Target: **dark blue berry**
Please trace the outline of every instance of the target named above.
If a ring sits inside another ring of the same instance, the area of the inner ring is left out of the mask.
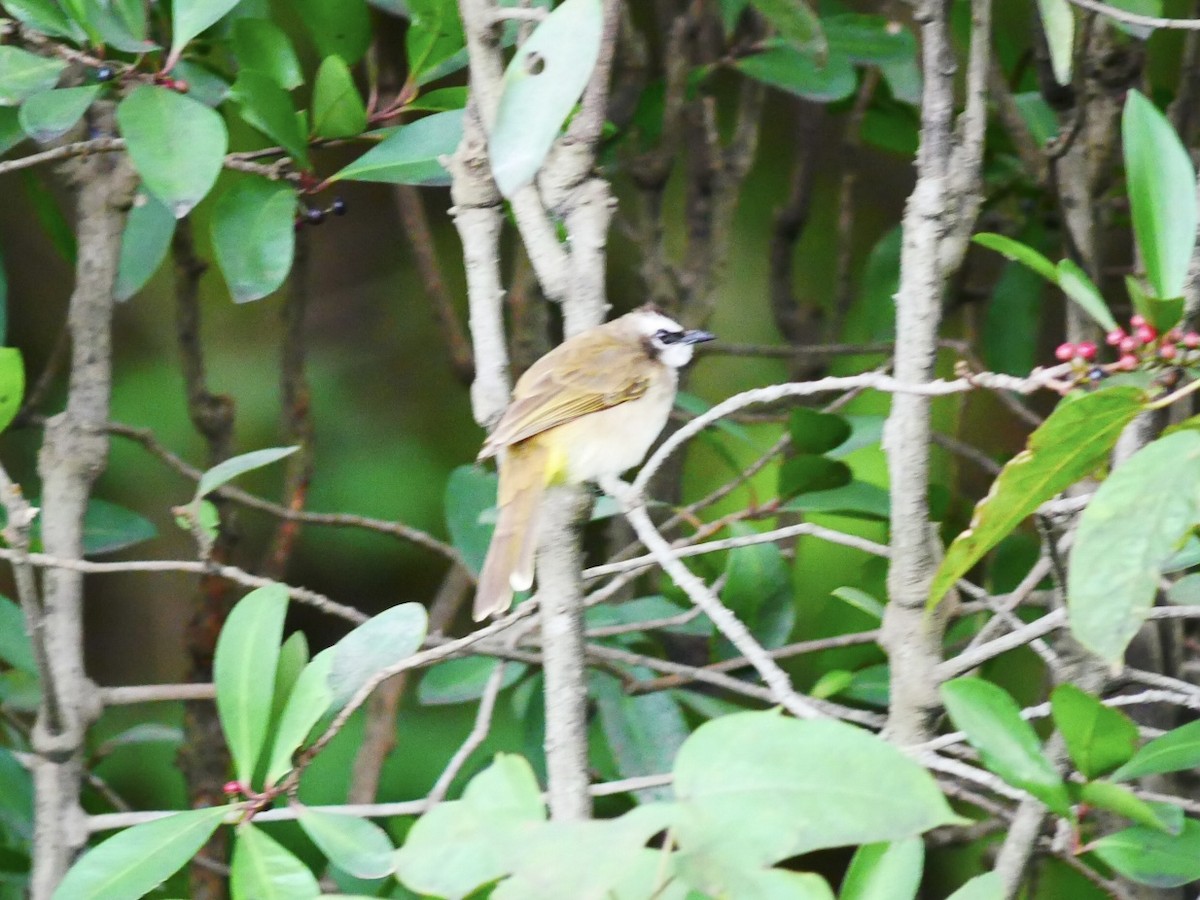
[[[347,205],[343,198],[337,196],[332,202],[332,203],[328,211],[335,215],[342,216],[346,214],[347,210]]]
[[[106,66],[98,68],[95,72],[95,79],[99,82],[106,82],[110,81],[115,77],[115,73],[112,67]]]

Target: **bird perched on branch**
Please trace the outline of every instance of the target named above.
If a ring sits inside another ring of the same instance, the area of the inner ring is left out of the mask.
[[[475,621],[509,609],[514,591],[528,590],[533,584],[540,501],[546,488],[558,484],[577,484],[617,475],[640,463],[666,423],[677,390],[678,370],[691,360],[695,344],[714,339],[712,333],[686,329],[652,306],[645,306],[612,321],[572,336],[533,364],[516,384],[510,404],[482,448],[477,459],[497,458],[499,473],[498,516],[495,531],[480,576],[473,611]]]

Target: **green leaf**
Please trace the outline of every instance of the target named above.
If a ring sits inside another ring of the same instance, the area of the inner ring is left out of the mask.
[[[681,852],[699,862],[703,857],[761,866],[820,848],[909,838],[944,823],[958,821],[928,772],[901,751],[866,731],[837,721],[790,719],[772,711],[732,714],[703,724],[681,748],[674,766],[676,794],[682,807],[674,831]]]
[[[1187,818],[1179,835],[1170,835],[1153,828],[1137,826],[1101,838],[1090,845],[1090,849],[1107,865],[1123,876],[1137,882],[1159,888],[1181,887],[1200,878],[1200,822]]]
[[[83,522],[83,553],[86,558],[119,551],[157,537],[157,530],[153,523],[140,515],[122,506],[95,498],[89,498]]]
[[[176,218],[182,218],[210,191],[223,165],[228,138],[224,122],[217,113],[200,103],[163,87],[144,85],[135,89],[118,105],[116,117],[131,158],[147,189],[172,210]]]
[[[311,36],[321,58],[336,54],[349,65],[357,63],[365,54],[371,39],[371,26],[369,12],[365,0],[292,0],[291,7],[296,10]]]
[[[803,407],[798,407],[789,414],[788,429],[792,445],[796,452],[810,454],[824,454],[837,448],[846,442],[852,434],[852,424],[845,418],[839,415],[821,412]]]
[[[463,109],[467,101],[467,87],[448,87],[434,90],[420,95],[406,106],[406,110],[417,111],[442,112]]]
[[[1137,726],[1123,712],[1106,706],[1098,699],[1070,683],[1056,686],[1051,696],[1051,707],[1056,726],[1063,736],[1069,753],[1080,773],[1090,780],[1107,774],[1131,759],[1137,747],[1138,737]]]
[[[1118,327],[1099,290],[1083,270],[1070,259],[1062,259],[1058,264],[1057,269],[1059,286],[1067,296],[1079,306],[1106,331],[1113,331]]]
[[[563,900],[569,898],[608,898],[610,890],[624,879],[652,837],[670,826],[673,809],[665,804],[651,804],[638,807],[615,819],[565,822],[528,830],[526,839],[512,849],[512,876],[501,882],[491,894],[492,900]]]
[[[183,59],[178,62],[173,70],[177,76],[186,80],[190,86],[188,96],[208,107],[215,108],[225,101],[229,94],[231,85],[225,78],[205,66],[188,59]]]
[[[305,666],[292,689],[279,721],[268,762],[265,784],[269,786],[277,783],[292,767],[292,757],[316,724],[331,708],[333,697],[329,684],[329,675],[333,662],[333,648],[319,653]]]
[[[428,614],[420,603],[411,602],[395,606],[380,613],[355,628],[333,647],[333,661],[328,678],[334,708],[340,708],[376,673],[410,656],[419,650],[427,634]]]
[[[159,49],[159,45],[146,39],[146,17],[142,4],[126,0],[81,0],[86,12],[85,27],[94,37],[94,42],[128,53],[140,54]]]
[[[823,54],[826,50],[826,37],[822,30],[821,20],[805,0],[750,0],[753,5],[778,31],[782,38],[798,49]]]
[[[20,606],[8,598],[0,595],[0,659],[8,665],[28,673],[36,675],[38,670],[35,662],[24,616]]]
[[[378,145],[329,178],[330,182],[348,180],[433,186],[450,184],[450,175],[438,159],[453,154],[462,138],[464,110],[454,110],[428,116],[393,132]]]
[[[20,124],[19,110],[11,107],[0,106],[0,157],[26,139],[27,136]]]
[[[919,838],[911,838],[900,842],[868,844],[856,851],[844,878],[839,895],[840,900],[911,900],[916,897],[920,884],[924,862],[924,844]]]
[[[779,472],[779,486],[778,491],[780,499],[788,499],[808,493],[830,491],[848,486],[853,480],[852,470],[847,464],[818,455],[799,454],[785,458]]]
[[[159,268],[171,244],[176,224],[174,214],[152,195],[143,189],[139,189],[128,215],[122,237],[116,284],[113,292],[118,301],[128,300],[142,288]]]
[[[255,590],[243,597],[231,611],[218,637],[213,664],[213,673],[217,710],[233,761],[236,777],[243,784],[250,784],[267,736],[272,702],[272,688],[275,678],[284,618],[287,612],[288,594],[285,586],[273,584]]]
[[[528,670],[528,665],[513,662],[503,663],[498,660],[477,656],[447,660],[430,667],[423,675],[418,690],[418,701],[423,705],[445,705],[476,701],[481,697],[497,665],[505,664],[506,668],[502,680],[502,689],[512,685]]]
[[[595,701],[605,741],[615,760],[619,774],[623,778],[656,774],[669,770],[680,747],[689,736],[689,728],[678,703],[669,692],[661,692],[630,696],[616,677],[597,672],[590,680],[589,694]],[[641,801],[670,799],[671,794],[669,786],[638,791]],[[654,677],[650,670],[634,669],[631,674],[640,678]]]
[[[1179,324],[1185,310],[1185,302],[1183,297],[1160,298],[1147,295],[1139,279],[1127,275],[1125,279],[1127,290],[1136,310],[1162,335]]]
[[[1169,804],[1152,804],[1139,797],[1126,786],[1105,781],[1093,781],[1080,786],[1079,801],[1094,807],[1111,811],[1130,819],[1135,823],[1173,834],[1179,834],[1183,826],[1183,810]]]
[[[290,90],[304,83],[301,65],[288,37],[275,23],[268,19],[242,17],[234,20],[232,32],[234,50],[240,67],[257,71],[270,78],[283,89]]]
[[[235,833],[236,839],[232,855],[230,883],[232,896],[258,900],[306,900],[320,896],[321,890],[313,872],[291,852],[258,827],[249,822],[239,826]]]
[[[947,900],[1003,900],[1005,893],[1003,882],[1000,875],[995,872],[986,872],[970,879],[951,895]]]
[[[1009,260],[1017,262],[1029,268],[1053,284],[1058,284],[1059,276],[1058,270],[1052,262],[1036,250],[1022,243],[999,234],[991,233],[978,233],[971,238],[975,243],[998,252]]]
[[[853,65],[848,57],[838,52],[830,53],[827,60],[822,61],[816,53],[801,51],[789,45],[767,42],[767,50],[738,59],[734,66],[747,76],[800,97],[819,103],[832,103],[849,97],[856,90],[857,78]]]
[[[312,130],[315,135],[325,138],[338,138],[358,136],[367,128],[367,117],[364,105],[349,69],[339,56],[331,56],[323,60],[317,72],[313,98],[312,117]]]
[[[0,432],[4,431],[11,423],[20,409],[25,390],[25,373],[22,355],[19,349],[11,347],[0,347]]]
[[[1146,394],[1136,387],[1113,387],[1087,394],[1070,396],[1031,434],[1027,447],[1006,464],[988,494],[977,504],[969,528],[954,539],[930,585],[929,606],[936,605],[948,590],[1037,507],[1102,465],[1123,429],[1142,409]]]
[[[917,44],[914,35],[890,16],[850,13],[827,16],[820,23],[829,46],[855,63],[862,65],[881,65],[889,63],[913,62],[917,55]]]
[[[517,50],[504,73],[496,116],[489,137],[489,155],[496,184],[502,195],[509,197],[534,179],[553,143],[586,87],[599,55],[603,22],[602,0],[564,0],[537,27],[532,34]]]
[[[439,804],[416,821],[395,858],[397,878],[409,889],[449,900],[462,900],[482,885],[490,883],[512,871],[514,854],[523,846],[530,832],[545,819],[545,809],[534,773],[526,760],[515,755],[499,754],[491,766],[472,779],[460,800]]]
[[[481,514],[494,507],[496,502],[498,478],[495,474],[474,465],[466,465],[454,469],[448,477],[444,500],[444,513],[448,532],[455,548],[460,554],[464,563],[473,574],[477,575],[481,569],[494,529],[494,525],[481,523]]]
[[[289,184],[252,176],[236,180],[216,201],[211,222],[213,249],[234,301],[238,303],[250,302],[271,294],[283,284],[291,269],[294,257],[296,193]]]
[[[82,117],[101,89],[101,85],[94,85],[45,91],[31,96],[20,106],[19,119],[22,129],[32,138],[40,143],[48,143],[66,134]]]
[[[273,685],[271,719],[273,730],[277,732],[280,719],[300,675],[310,660],[307,639],[303,632],[297,630],[287,638],[281,646]]]
[[[453,0],[412,0],[408,3],[410,24],[406,36],[406,55],[409,67],[409,79],[419,86],[431,80],[431,75],[440,75],[439,67],[464,49],[465,40],[457,3]]]
[[[1197,213],[1195,191],[1182,187],[1196,184],[1196,174],[1187,151],[1167,119],[1145,96],[1131,89],[1127,94],[1122,120],[1122,136],[1125,156],[1127,186],[1135,236],[1146,270],[1147,278],[1155,294],[1162,299],[1182,296],[1196,237]]]
[[[885,609],[884,604],[868,593],[852,586],[845,586],[832,590],[831,595],[876,619],[882,621]]]
[[[242,70],[229,93],[239,105],[241,117],[249,124],[277,143],[304,169],[311,169],[306,138],[302,130],[290,95],[269,76],[253,70]]]
[[[5,0],[4,7],[6,13],[22,23],[26,27],[50,36],[62,37],[77,43],[82,42],[86,37],[82,29],[68,18],[53,0]]]
[[[300,448],[298,446],[269,448],[253,451],[227,459],[206,471],[199,480],[194,500],[198,500],[237,477],[249,471],[266,466],[290,455]]]
[[[1200,720],[1176,728],[1156,738],[1140,748],[1128,762],[1113,773],[1113,780],[1125,781],[1149,775],[1188,770],[1200,766]]]
[[[876,485],[860,481],[853,481],[842,487],[804,493],[788,501],[781,507],[782,511],[835,514],[872,519],[885,520],[889,517],[890,499],[887,490]]]
[[[1009,783],[1030,793],[1060,815],[1071,816],[1071,802],[1060,775],[1042,751],[1040,741],[1030,725],[1021,717],[1019,708],[1011,696],[997,685],[979,678],[963,676],[941,685],[941,695],[947,711],[955,726],[966,734],[968,741],[979,751],[985,766]]]
[[[1188,430],[1174,433],[1150,443],[1117,468],[1100,486],[1081,515],[1071,551],[1067,582],[1069,623],[1074,637],[1104,660],[1118,662],[1152,606],[1163,566],[1200,518],[1200,433]]]
[[[758,543],[729,550],[725,571],[725,583],[721,591],[721,598],[739,617],[742,621],[754,626],[762,613],[775,601],[781,599],[790,604],[792,596],[792,573],[778,545],[771,543]],[[747,537],[757,533],[755,529],[746,523],[736,523],[729,528],[730,537]]]
[[[983,348],[985,364],[989,370],[1022,376],[1030,372],[1038,363],[1039,348],[1029,339],[1029,335],[1038,332],[1044,307],[1045,283],[1039,275],[1024,266],[1017,264],[1005,266],[988,302],[983,337]]]
[[[384,878],[392,873],[394,848],[386,832],[368,820],[354,816],[329,813],[301,806],[297,820],[308,836],[334,865],[358,878],[367,879]]]
[[[97,900],[121,897],[134,898],[147,894],[195,856],[230,812],[232,807],[213,807],[181,812],[122,830],[88,851],[72,866],[53,893],[54,900]]]
[[[1038,9],[1049,52],[1051,64],[1055,79],[1060,85],[1066,85],[1071,83],[1074,46],[1075,17],[1068,0],[1038,0]]]
[[[31,96],[52,89],[67,66],[66,62],[33,54],[10,45],[0,45],[0,106],[15,106]]]
[[[184,48],[192,39],[224,17],[237,4],[239,0],[174,0],[172,7],[172,20],[173,28],[170,52],[165,69],[169,70],[179,58]]]

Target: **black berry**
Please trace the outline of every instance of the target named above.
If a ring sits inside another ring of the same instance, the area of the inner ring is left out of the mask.
[[[115,77],[115,73],[112,67],[108,66],[103,66],[95,70],[95,79],[99,82],[106,82],[110,81]]]
[[[335,215],[340,216],[346,215],[347,210],[347,205],[343,198],[337,196],[332,202],[328,211]]]
[[[314,208],[305,211],[305,219],[311,224],[318,225],[324,222],[326,217],[326,214],[324,210]]]

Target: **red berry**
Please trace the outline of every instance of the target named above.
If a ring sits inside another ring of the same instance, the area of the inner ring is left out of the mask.
[[[1120,370],[1129,371],[1136,369],[1138,365],[1138,360],[1136,356],[1126,354],[1128,355],[1122,355],[1116,364],[1116,368]]]
[[[1125,330],[1117,328],[1107,333],[1105,339],[1106,343],[1111,346],[1117,346],[1126,336]]]
[[[1152,326],[1146,325],[1142,325],[1137,327],[1135,334],[1137,338],[1141,343],[1146,344],[1152,343],[1157,337],[1157,332]]]
[[[223,786],[223,792],[227,795],[234,795],[242,793],[242,785],[237,781],[228,781]]]
[[[1130,318],[1130,323],[1133,328],[1139,328],[1147,324],[1145,318],[1139,314],[1135,314]]]
[[[180,79],[175,79],[171,85],[171,89],[180,94],[185,94],[189,92],[190,86],[186,80]]]
[[[1178,328],[1173,328],[1164,334],[1164,340],[1169,342],[1176,343],[1180,341],[1182,337],[1182,331]]]
[[[1076,347],[1071,343],[1063,343],[1056,348],[1055,353],[1056,358],[1061,361],[1068,361],[1074,358],[1076,354]]]
[[[1138,343],[1137,339],[1131,336],[1126,336],[1119,341],[1118,348],[1122,354],[1131,354],[1138,347]]]
[[[1177,354],[1177,348],[1175,344],[1171,343],[1164,343],[1159,349],[1158,353],[1161,358],[1168,360],[1174,359]]]
[[[1200,333],[1189,331],[1183,335],[1182,340],[1186,348],[1195,349],[1200,346]]]
[[[1085,360],[1090,361],[1095,358],[1098,349],[1096,343],[1089,341],[1084,341],[1077,345],[1076,350],[1076,355]]]

